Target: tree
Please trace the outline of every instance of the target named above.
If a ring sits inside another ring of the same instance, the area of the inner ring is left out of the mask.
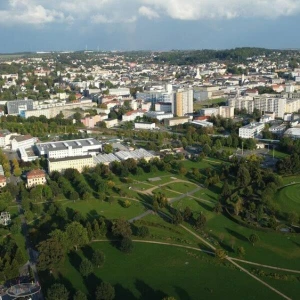
[[[255,243],[259,240],[259,236],[256,234],[251,234],[249,237],[249,241],[252,243],[253,247]]]
[[[107,154],[112,153],[113,152],[113,148],[111,144],[105,144],[103,147],[103,152]]]
[[[95,300],[113,300],[115,297],[115,290],[113,286],[109,283],[105,282],[103,282],[97,287],[95,295]]]
[[[225,251],[226,250],[220,249],[222,248],[219,248],[215,249],[215,257],[221,260],[225,259],[227,255]]]
[[[37,248],[39,252],[39,255],[38,266],[40,270],[44,270],[51,269],[57,266],[64,260],[65,256],[65,250],[63,246],[56,238],[52,237],[44,241],[40,242]]]
[[[297,213],[296,212],[292,212],[288,214],[288,222],[292,225],[298,224],[299,222],[299,217]]]
[[[81,291],[80,290],[76,291],[76,292],[74,296],[73,295],[73,300],[87,300],[87,296]]]
[[[249,172],[247,168],[243,166],[241,166],[238,171],[237,174],[237,186],[243,188],[247,187],[250,183],[251,181],[251,177]]]
[[[243,257],[245,255],[245,251],[244,247],[241,246],[237,248],[237,253],[239,257]]]
[[[96,268],[98,268],[102,267],[105,261],[105,256],[103,252],[100,250],[98,249],[94,251],[92,257],[92,263],[98,267]]]
[[[178,225],[182,223],[183,221],[183,217],[180,211],[177,210],[173,216],[173,223],[176,225]]]
[[[137,230],[137,236],[144,238],[148,236],[149,236],[149,228],[145,226],[140,226],[142,227],[138,227]]]
[[[188,221],[186,222],[190,221],[193,215],[192,211],[191,211],[190,207],[187,206],[184,211],[183,214],[184,221]]]
[[[196,222],[195,225],[197,230],[199,230],[203,229],[206,223],[206,219],[205,215],[201,212],[197,219],[196,218]]]
[[[88,243],[89,241],[87,231],[87,229],[83,227],[80,223],[76,222],[72,222],[71,224],[67,225],[66,230],[67,238],[69,242],[69,244],[74,246],[77,252],[78,247],[79,247]]]
[[[53,196],[52,189],[47,185],[46,184],[43,188],[43,195],[47,200],[51,200]]]
[[[131,205],[131,201],[127,200],[123,200],[125,201],[122,201],[122,206],[125,208],[129,208]]]
[[[129,253],[132,252],[133,248],[133,243],[131,239],[127,237],[124,237],[121,241],[120,246],[120,250],[125,253]]]
[[[79,269],[80,273],[83,277],[87,277],[89,275],[93,272],[93,265],[91,261],[86,258],[83,258],[83,259],[80,264]]]
[[[222,213],[223,210],[222,205],[219,201],[215,206],[213,210],[215,211],[213,212],[216,212],[218,214]]]
[[[46,300],[68,300],[69,298],[69,293],[64,285],[59,283],[55,283],[57,284],[53,284],[47,291]]]
[[[129,222],[123,219],[118,219],[114,221],[112,227],[112,231],[113,235],[120,238],[129,237],[133,234],[132,233],[131,227]]]

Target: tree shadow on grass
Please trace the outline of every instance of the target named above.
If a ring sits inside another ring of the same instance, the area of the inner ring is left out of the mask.
[[[155,290],[151,287],[141,280],[137,279],[135,282],[136,289],[140,292],[141,295],[140,300],[151,300],[162,299],[167,296],[164,292]]]
[[[151,195],[146,194],[138,193],[139,200],[143,201],[151,205],[152,205],[153,199]]]
[[[195,201],[200,205],[198,206],[200,206],[206,210],[210,212],[213,212],[213,208],[209,206],[209,205],[198,200]]]
[[[72,281],[70,281],[65,277],[61,276],[61,275],[60,273],[57,282],[58,280],[58,282],[63,284],[66,288],[70,294],[75,294],[76,290],[71,282]]]
[[[132,292],[128,289],[124,288],[122,285],[118,284],[117,284],[114,286],[115,290],[115,299],[130,300],[138,300],[138,298],[134,296]]]
[[[94,295],[96,290],[97,286],[101,284],[102,280],[99,278],[93,273],[86,277],[84,279],[84,283],[86,287],[89,292],[90,295]],[[95,298],[90,298],[93,299]]]
[[[176,292],[179,297],[180,300],[191,300],[191,298],[187,292],[188,291],[186,291],[180,287],[176,286],[174,288]]]
[[[230,234],[234,237],[242,241],[247,242],[248,240],[245,236],[231,229],[227,228],[225,228],[229,234]]]
[[[92,258],[94,251],[92,247],[88,245],[87,245],[81,249],[84,255],[87,259],[92,260]]]
[[[224,242],[219,241],[220,246],[226,251],[229,253],[234,253],[234,251],[231,246],[228,245]]]
[[[82,260],[82,259],[77,252],[73,251],[68,254],[69,260],[72,266],[78,271],[79,271],[80,264]]]

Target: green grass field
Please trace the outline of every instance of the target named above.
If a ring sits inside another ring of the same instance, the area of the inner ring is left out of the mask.
[[[277,192],[275,200],[275,203],[279,205],[280,209],[284,212],[290,213],[293,212],[300,213],[300,182],[299,184],[295,184],[285,187],[284,187]]]
[[[135,201],[131,201],[131,205],[129,208],[125,208],[121,205],[121,201],[126,200],[116,197],[112,204],[106,202],[102,202],[96,199],[87,201],[78,201],[74,203],[70,201],[66,201],[63,205],[64,207],[73,209],[73,210],[81,212],[85,216],[89,216],[93,217],[98,216],[103,216],[109,219],[122,218],[128,220],[138,215],[143,213],[146,209],[143,204]]]
[[[67,283],[69,291],[80,290],[92,296],[96,286],[102,281],[107,281],[114,285],[116,290],[116,295],[115,299],[147,299],[152,300],[161,299],[167,295],[171,295],[178,299],[184,300],[197,299],[223,299],[224,295],[228,295],[231,299],[280,299],[277,295],[247,275],[232,267],[225,266],[221,264],[214,258],[196,251],[161,245],[144,244],[134,243],[134,252],[128,255],[122,253],[118,250],[108,243],[95,243],[90,245],[94,249],[101,249],[104,253],[106,257],[106,262],[102,268],[96,269],[94,274],[90,275],[87,279],[83,279],[78,271],[78,267],[83,256],[89,257],[91,251],[90,247],[77,253],[71,253],[68,259],[60,270],[60,274],[55,275]],[[48,285],[49,281],[44,284]],[[68,280],[72,279],[72,283]]]

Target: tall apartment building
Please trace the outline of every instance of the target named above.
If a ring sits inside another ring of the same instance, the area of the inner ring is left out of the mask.
[[[270,112],[274,112],[277,118],[278,117],[283,118],[284,114],[286,111],[286,105],[288,100],[284,98],[275,97],[271,97],[268,95],[255,97],[254,98],[250,97],[242,97],[230,99],[228,101],[228,105],[237,109],[246,109],[248,113],[251,113],[256,109],[260,110],[262,113],[267,111]]]
[[[179,89],[175,94],[174,96],[172,108],[172,113],[177,116],[179,117],[184,116],[189,113],[193,113],[193,89],[186,89],[188,90]]]

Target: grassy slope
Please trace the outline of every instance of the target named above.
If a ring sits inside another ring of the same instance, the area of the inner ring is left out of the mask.
[[[116,286],[116,299],[141,299],[150,300],[161,299],[166,295],[172,295],[181,300],[188,299],[222,299],[226,295],[230,295],[230,299],[263,299],[269,297],[273,299],[279,299],[275,294],[243,273],[235,269],[217,264],[215,259],[203,254],[190,250],[180,249],[167,246],[136,244],[133,254],[125,255],[107,243],[95,243],[91,245],[93,249],[99,248],[106,254],[106,261],[104,267],[95,271],[85,283],[76,269],[78,268],[78,262],[82,256],[81,252],[74,254],[71,260],[66,261],[61,271],[61,276],[65,278],[72,279],[74,289],[80,289],[85,292],[89,291],[92,295],[95,287],[101,280],[107,281]]]

